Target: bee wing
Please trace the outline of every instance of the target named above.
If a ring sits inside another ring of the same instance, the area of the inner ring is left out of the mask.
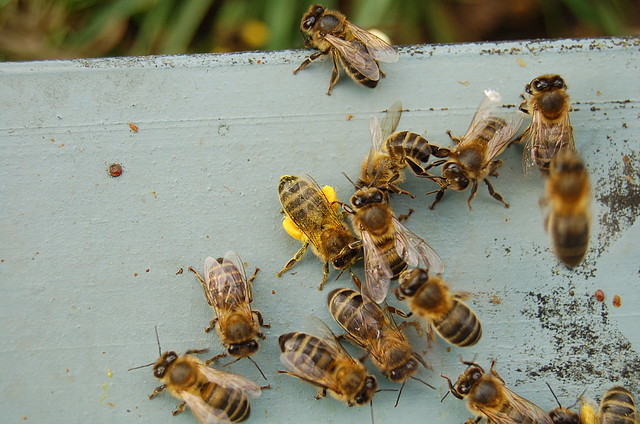
[[[379,67],[373,56],[366,50],[361,49],[357,44],[342,39],[327,33],[324,38],[339,52],[341,56],[359,72],[368,78],[375,81],[379,80],[380,75],[379,71]]]
[[[359,27],[347,21],[347,27],[355,37],[364,43],[371,56],[377,61],[390,63],[398,61],[399,56],[396,50],[386,42],[374,34]]]
[[[362,228],[361,234],[363,249],[365,276],[365,281],[362,290],[362,294],[366,296],[378,304],[384,301],[388,292],[391,280],[393,274],[388,263],[383,254],[377,247],[375,243],[367,231]]]
[[[203,364],[199,364],[199,371],[206,377],[209,382],[220,385],[226,389],[243,391],[248,398],[258,398],[261,394],[261,389],[259,385],[247,378],[234,373],[210,367]]]
[[[504,122],[502,127],[497,130],[492,138],[488,143],[488,148],[486,158],[486,163],[490,162],[504,150],[520,129],[524,121],[525,115],[520,112],[514,112],[500,118],[499,119]]]
[[[575,151],[575,142],[573,136],[573,131],[568,112],[564,114],[558,122],[554,124],[546,123],[539,110],[534,110],[532,114],[532,120],[531,124],[527,129],[523,138],[526,137],[523,154],[523,171],[528,175],[532,173],[537,167],[534,155],[534,150],[543,159],[552,159],[560,149],[567,148]]]
[[[322,242],[320,238],[321,233],[324,226],[337,228],[341,226],[346,229],[345,225],[340,219],[323,191],[311,176],[305,174],[304,178],[298,176],[296,184],[308,184],[309,188],[301,188],[299,191],[303,201],[296,203],[297,215],[290,215],[285,208],[287,214],[314,246],[322,246]],[[305,216],[305,219],[298,219],[297,216]]]
[[[502,97],[497,91],[491,90],[485,90],[485,97],[476,110],[476,111],[470,125],[465,134],[460,144],[463,144],[467,140],[471,140],[483,131],[486,126],[487,119],[491,117],[497,116],[502,103]]]
[[[380,127],[381,129],[381,139],[384,140],[396,131],[401,117],[402,111],[402,104],[399,99],[390,106],[386,112],[385,116]]]
[[[548,413],[533,403],[509,390],[505,389],[508,401],[513,409],[507,414],[496,409],[488,409],[479,408],[483,414],[487,416],[488,420],[495,424],[515,424],[523,422],[532,422],[538,424],[554,424]]]
[[[206,257],[204,269],[207,288],[207,298],[211,300],[213,305],[216,309],[216,314],[220,315],[225,306],[242,304],[249,301],[249,290],[243,265],[238,255],[233,252],[227,252],[224,258],[219,261],[210,257]],[[231,264],[233,268],[229,269],[228,264]],[[238,274],[233,273],[236,269]]]
[[[445,265],[437,253],[422,239],[405,227],[397,218],[393,217],[393,223],[395,227],[395,232],[396,238],[395,242],[396,249],[400,257],[411,267],[416,267],[422,262],[432,273],[441,273],[445,270]]]
[[[232,422],[227,414],[224,410],[213,407],[204,401],[205,400],[201,397],[186,391],[179,392],[181,397],[189,407],[194,415],[201,424],[226,424]]]

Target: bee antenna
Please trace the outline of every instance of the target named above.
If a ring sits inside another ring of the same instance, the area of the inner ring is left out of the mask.
[[[562,406],[559,401],[557,397],[551,387],[548,382],[545,382],[545,383],[551,392],[553,396],[558,404],[559,407],[562,408]]]
[[[357,189],[359,187],[352,181],[354,180],[351,180],[349,176],[343,171],[342,173],[347,179],[354,187],[355,188]]]
[[[394,408],[398,406],[401,394],[402,394],[403,389],[405,385],[405,382],[403,382],[399,390],[399,392],[395,403]]]
[[[157,328],[157,324],[156,326],[154,326],[156,337],[158,347],[159,351],[159,356],[162,356],[162,352],[160,344],[158,332]]]
[[[451,391],[447,391],[443,397],[442,397],[440,402],[442,403],[446,397],[447,397],[450,392]]]
[[[346,269],[342,269],[338,275],[336,277],[334,281],[337,281],[343,273],[345,270]]]
[[[379,389],[374,392],[376,393],[386,391],[392,392],[396,392],[399,390],[397,389]]]
[[[427,386],[435,390],[435,387],[433,386],[421,379],[413,376],[409,377],[414,380],[418,381]]]
[[[375,424],[374,421],[373,405],[372,403],[373,397],[370,401],[371,420],[371,423],[374,424]]]
[[[256,367],[264,379],[267,380],[267,378],[256,362],[250,357],[248,355],[247,359],[251,361]]]
[[[155,362],[154,362],[144,365],[133,367],[128,369],[127,371],[129,371],[142,368],[148,367],[154,365]]]
[[[228,363],[223,365],[223,367],[226,367],[233,364],[237,362],[241,359],[243,358],[241,357],[239,358],[238,358]]]
[[[578,396],[575,402],[569,408],[569,409],[573,409],[582,398],[587,389],[585,388],[582,393]]]

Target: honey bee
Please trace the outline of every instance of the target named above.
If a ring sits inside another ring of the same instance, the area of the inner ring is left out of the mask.
[[[343,14],[337,11],[327,10],[322,6],[316,4],[311,6],[303,16],[301,23],[301,30],[306,36],[304,45],[308,48],[313,48],[318,50],[305,59],[297,69],[293,71],[294,75],[321,56],[329,54],[333,64],[333,68],[327,95],[331,94],[332,89],[339,79],[339,63],[343,67],[351,79],[357,83],[374,89],[383,74],[377,62],[397,62],[398,54],[393,47],[375,35],[349,22]]]
[[[560,403],[557,397],[553,391],[549,383],[544,383],[547,385],[556,401],[558,403],[558,407],[552,409],[548,414],[553,424],[581,424],[581,419],[579,413],[574,411],[569,408],[564,408]]]
[[[281,362],[291,371],[278,371],[282,373],[291,375],[318,387],[317,399],[325,397],[328,391],[336,399],[345,403],[349,406],[363,406],[371,401],[377,388],[376,378],[369,373],[363,363],[353,358],[349,354],[340,344],[333,333],[323,324],[324,338],[301,332],[295,332],[284,334],[279,337],[280,355]]]
[[[459,377],[454,385],[448,377],[443,376],[448,382],[450,392],[459,399],[467,398],[467,407],[474,414],[478,416],[478,420],[468,419],[465,424],[477,423],[482,417],[486,417],[488,422],[496,424],[553,424],[549,414],[536,405],[506,388],[504,380],[496,373],[494,366],[496,361],[492,362],[490,373],[486,374],[482,368],[476,363],[463,361],[468,367]]]
[[[561,149],[575,150],[573,131],[569,116],[571,106],[565,81],[558,75],[542,75],[525,86],[525,90],[529,97],[524,99],[519,109],[532,117],[531,123],[523,133],[519,140],[525,142],[523,154],[523,172],[530,175],[534,169],[539,169],[543,175],[548,175],[550,162]]]
[[[588,174],[577,152],[569,149],[563,149],[552,159],[549,171],[549,176],[546,181],[546,195],[541,201],[542,205],[548,206],[549,212],[545,220],[545,227],[550,234],[555,255],[568,267],[574,267],[581,262],[585,255],[588,247],[591,217],[590,210],[590,186]]]
[[[582,403],[580,414],[582,424],[634,424],[639,423],[633,396],[630,391],[621,386],[613,386],[604,395],[600,403],[599,408],[592,400],[581,397]]]
[[[311,177],[303,178],[296,176],[286,175],[281,177],[278,189],[280,201],[287,217],[292,223],[286,224],[285,229],[293,224],[299,232],[302,247],[277,275],[279,277],[294,266],[302,257],[310,244],[315,255],[324,263],[323,270],[323,278],[319,287],[321,291],[327,279],[329,272],[329,262],[337,269],[343,270],[349,268],[358,258],[360,251],[352,246],[357,240],[338,215],[333,205],[322,190]]]
[[[485,90],[486,97],[480,105],[465,135],[459,139],[454,137],[448,132],[450,137],[456,145],[452,150],[441,149],[441,154],[448,157],[434,162],[423,169],[423,176],[433,180],[439,185],[440,189],[430,193],[437,193],[430,210],[441,200],[446,190],[450,188],[459,191],[465,191],[471,184],[471,193],[467,201],[467,205],[471,211],[471,202],[476,196],[479,181],[484,181],[491,196],[500,202],[507,208],[509,207],[500,194],[495,191],[488,177],[498,175],[496,171],[502,164],[503,160],[494,160],[507,146],[511,140],[521,127],[524,117],[521,113],[500,116],[498,109],[501,105],[501,95],[494,90]],[[431,175],[427,172],[430,167],[442,165],[441,177]]]
[[[413,313],[428,321],[428,333],[433,337],[432,328],[446,341],[459,347],[471,346],[478,342],[482,334],[481,322],[473,311],[462,300],[464,295],[458,294],[452,294],[449,290],[447,284],[438,276],[430,276],[427,270],[419,268],[406,270],[399,276],[399,286],[395,291],[396,297],[400,300],[408,299],[409,308]]]
[[[236,253],[230,251],[225,254],[224,258],[213,259],[211,256],[206,258],[204,268],[204,279],[193,268],[189,268],[202,284],[207,302],[214,309],[216,317],[210,321],[210,326],[204,330],[208,332],[215,328],[222,343],[226,348],[229,355],[238,358],[249,357],[258,351],[259,347],[258,339],[265,339],[264,334],[259,331],[259,326],[271,327],[264,323],[260,312],[251,308],[252,298],[252,284],[259,270],[257,267],[251,278],[247,279],[242,261]]]
[[[345,207],[346,211],[351,213],[352,225],[361,238],[364,259],[365,281],[362,290],[365,295],[377,303],[383,302],[388,292],[391,280],[396,279],[409,266],[415,267],[421,264],[435,273],[441,273],[444,269],[444,264],[436,252],[422,239],[408,229],[395,217],[389,201],[389,193],[375,187],[363,187],[356,191],[350,200],[352,207]]]
[[[415,353],[402,331],[405,326],[412,323],[407,322],[397,325],[382,307],[368,299],[356,291],[349,289],[343,288],[334,290],[328,294],[328,303],[330,314],[347,333],[345,337],[352,342],[366,351],[371,357],[373,363],[387,379],[393,382],[404,382],[417,372],[419,363],[426,367],[424,360],[419,354]]]
[[[204,362],[192,354],[204,353],[208,349],[191,349],[180,355],[173,351],[169,351],[162,353],[158,338],[159,359],[154,363],[132,368],[130,370],[153,365],[153,375],[162,382],[148,397],[152,399],[166,389],[172,395],[181,400],[173,414],[182,413],[187,405],[201,424],[234,423],[246,420],[250,414],[250,399],[261,396],[261,390],[271,386],[261,387],[245,377],[208,366],[227,354],[220,354]]]
[[[404,179],[404,170],[408,164],[412,170],[417,169],[421,170],[420,163],[426,163],[432,153],[432,149],[440,149],[436,146],[433,146],[424,138],[418,134],[407,131],[396,132],[402,111],[402,103],[397,100],[387,111],[384,119],[381,125],[375,116],[370,119],[370,130],[373,146],[361,167],[361,175],[355,187],[361,188],[366,186],[382,188],[395,193],[408,195],[414,197],[408,192],[397,187]]]

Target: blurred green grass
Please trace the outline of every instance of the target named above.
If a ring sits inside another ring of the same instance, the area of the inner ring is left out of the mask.
[[[85,57],[191,53],[302,48],[303,44],[299,29],[300,18],[312,1],[286,0],[38,0],[0,0],[0,60],[26,60]],[[328,8],[340,10],[354,23],[365,28],[376,28],[388,34],[395,44],[408,44],[569,37],[630,35],[640,32],[640,2],[632,0],[427,0],[414,2],[393,0],[343,1],[333,0],[322,3]]]

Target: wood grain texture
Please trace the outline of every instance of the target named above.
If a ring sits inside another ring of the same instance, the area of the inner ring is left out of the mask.
[[[400,98],[405,109],[398,129],[418,132],[440,146],[451,146],[445,130],[463,135],[486,88],[500,90],[507,107],[517,107],[525,84],[538,75],[559,72],[567,81],[574,108],[571,116],[577,145],[586,162],[593,186],[591,247],[583,264],[569,271],[553,257],[538,201],[544,187],[540,179],[521,176],[521,146],[510,147],[501,157],[506,161],[493,185],[512,206],[505,210],[481,185],[471,213],[466,208],[467,193],[448,192],[433,212],[425,208],[433,199],[422,196],[435,185],[409,176],[404,187],[418,198],[394,197],[396,213],[417,210],[405,225],[428,241],[448,265],[443,276],[454,289],[472,292],[469,302],[484,324],[483,340],[469,349],[450,348],[439,339],[427,350],[425,339],[408,332],[434,370],[423,370],[420,376],[438,388],[434,391],[414,382],[407,384],[398,408],[393,408],[396,392],[379,392],[374,403],[376,421],[462,423],[469,415],[462,402],[450,396],[440,403],[447,386],[440,373],[456,378],[463,368],[457,356],[488,366],[491,358],[510,388],[548,410],[556,405],[544,382],[549,382],[565,406],[583,392],[597,400],[613,384],[624,384],[639,397],[640,365],[640,225],[635,221],[640,212],[640,40],[616,38],[401,47],[399,63],[381,65],[387,76],[375,90],[358,87],[344,75],[329,98],[326,94],[331,68],[329,61],[316,62],[295,76],[291,74],[309,51],[257,52],[215,55],[121,58],[0,64],[0,176],[0,324],[0,378],[5,422],[87,422],[196,422],[191,413],[170,417],[176,402],[167,395],[146,399],[157,384],[149,369],[125,371],[157,359],[153,328],[157,324],[163,349],[211,348],[211,356],[223,351],[214,334],[203,333],[212,313],[188,265],[201,270],[206,256],[221,256],[228,250],[236,250],[251,270],[261,268],[254,285],[254,304],[272,326],[260,351],[254,356],[274,387],[253,402],[251,422],[295,422],[368,423],[369,408],[347,408],[331,399],[313,400],[314,388],[276,372],[280,368],[276,338],[282,333],[302,329],[303,316],[314,314],[337,330],[326,309],[326,292],[352,282],[332,271],[325,292],[317,292],[322,265],[310,254],[279,280],[275,275],[300,246],[283,231],[276,187],[280,175],[309,173],[321,184],[334,185],[341,200],[348,200],[352,187],[340,172],[355,176],[370,147],[368,120]],[[228,367],[260,382],[260,374],[247,360]],[[108,174],[110,163],[121,163],[124,173],[115,179]],[[606,299],[599,303],[592,294],[601,288]],[[613,295],[621,296],[621,307],[612,306]],[[380,378],[382,387],[394,387]]]

